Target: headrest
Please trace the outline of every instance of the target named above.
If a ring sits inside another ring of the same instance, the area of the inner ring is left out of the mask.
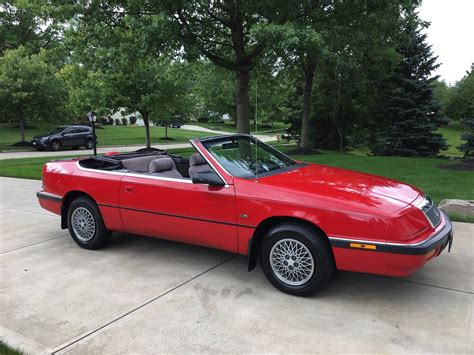
[[[198,153],[194,153],[190,158],[190,166],[195,166],[200,165],[207,164],[207,161]]]
[[[154,173],[159,172],[171,170],[175,169],[175,165],[174,161],[170,158],[161,158],[159,159],[154,160],[150,163],[150,167],[149,169],[150,173]]]

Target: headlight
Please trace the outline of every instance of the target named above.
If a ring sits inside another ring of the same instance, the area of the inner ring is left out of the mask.
[[[48,137],[43,137],[39,139],[41,140],[39,141],[44,142],[48,140]]]
[[[433,228],[437,227],[441,221],[441,214],[437,207],[433,202],[429,196],[425,196],[424,200],[416,207],[420,208]]]

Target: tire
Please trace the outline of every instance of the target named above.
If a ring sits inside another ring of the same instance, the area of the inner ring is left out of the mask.
[[[301,224],[295,224],[292,223],[279,225],[273,228],[264,236],[260,250],[260,260],[261,266],[266,277],[276,288],[286,293],[298,296],[308,296],[312,295],[326,287],[331,279],[335,269],[332,252],[323,234],[314,229]],[[290,249],[296,247],[300,251],[296,254]],[[297,269],[299,273],[295,272]]]
[[[85,148],[88,149],[93,149],[94,147],[93,140],[92,138],[88,138],[85,143]]]
[[[102,248],[106,246],[110,240],[112,233],[105,226],[100,212],[95,202],[86,197],[79,197],[70,204],[67,217],[68,229],[73,239],[80,247],[93,250]]]
[[[50,144],[50,149],[53,151],[58,151],[62,149],[62,145],[60,141],[56,140],[53,140]]]

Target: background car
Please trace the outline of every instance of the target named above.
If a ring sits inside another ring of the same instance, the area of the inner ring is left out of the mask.
[[[93,149],[93,138],[92,129],[90,126],[80,125],[72,125],[70,126],[59,126],[52,131],[46,134],[33,137],[34,138],[30,141],[37,150],[44,150],[49,149],[54,151],[58,151],[65,147],[72,147],[73,149],[77,149],[83,145],[86,149]]]

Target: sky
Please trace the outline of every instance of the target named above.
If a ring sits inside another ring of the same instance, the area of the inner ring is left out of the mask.
[[[438,57],[438,62],[442,63],[435,73],[443,80],[449,84],[453,84],[464,76],[466,72],[474,61],[474,0],[423,0],[422,4],[419,10],[419,15],[423,20],[431,22],[431,26],[427,29],[428,41],[432,46],[433,51]]]

